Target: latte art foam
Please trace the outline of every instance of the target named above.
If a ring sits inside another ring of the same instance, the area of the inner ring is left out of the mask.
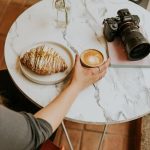
[[[102,64],[104,60],[103,54],[99,51],[94,49],[87,49],[89,50],[85,50],[81,55],[81,60],[82,64],[88,67],[94,67],[98,66]]]

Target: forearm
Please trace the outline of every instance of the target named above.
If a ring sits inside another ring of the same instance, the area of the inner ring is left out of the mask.
[[[68,111],[72,104],[76,98],[79,92],[77,86],[76,88],[76,84],[72,84],[74,85],[69,85],[68,87],[64,89],[62,93],[57,96],[53,101],[44,108],[37,112],[35,115],[36,118],[41,118],[45,120],[50,123],[54,131],[57,128],[62,121],[64,117]]]
[[[66,114],[74,101],[79,93],[79,92],[83,90],[90,85],[94,83],[103,77],[106,73],[106,71],[109,65],[109,59],[102,65],[100,70],[100,72],[98,68],[86,69],[85,68],[81,66],[80,59],[80,58],[77,54],[76,58],[75,65],[73,72],[73,75],[71,80],[71,84],[58,96],[47,106],[35,114],[35,117],[44,119],[51,124],[51,125],[54,131],[57,128]]]

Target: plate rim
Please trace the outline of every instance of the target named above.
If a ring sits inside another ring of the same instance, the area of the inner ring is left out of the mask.
[[[21,54],[19,56],[19,63],[20,69],[24,76],[31,81],[38,84],[45,85],[51,85],[59,83],[66,79],[67,77],[71,72],[75,63],[74,55],[73,54],[69,49],[70,48],[68,48],[62,44],[54,41],[39,41],[41,42],[36,42],[24,48],[23,49],[21,52]],[[62,78],[58,80],[54,81],[40,81],[35,78],[29,77],[31,76],[27,74],[26,71],[32,72],[34,74],[40,77],[42,76],[37,74],[36,73],[25,66],[21,64],[20,59],[20,58],[22,55],[23,54],[26,52],[39,45],[44,45],[44,43],[47,44],[52,44],[57,45],[62,48],[65,50],[63,51],[66,51],[71,59],[70,58],[71,62],[71,66],[69,70],[68,69],[68,73],[66,73],[65,77]]]

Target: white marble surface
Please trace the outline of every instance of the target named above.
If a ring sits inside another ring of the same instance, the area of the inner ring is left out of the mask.
[[[144,27],[146,36],[150,41],[150,14],[142,8],[130,2],[124,1],[122,3],[118,2],[112,2],[108,0],[70,0],[70,7],[71,5],[69,23],[66,29],[58,28],[56,22],[56,13],[52,4],[52,0],[44,0],[29,8],[22,14],[18,18],[11,27],[6,39],[5,48],[5,58],[8,69],[12,78],[20,90],[35,103],[41,106],[46,106],[61,90],[64,84],[63,82],[55,85],[40,85],[32,82],[23,76],[18,65],[18,57],[24,48],[37,42],[46,41],[54,41],[62,44],[69,48],[71,52],[75,55],[73,50],[76,49],[80,54],[84,49],[93,48],[100,49],[105,55],[105,43],[102,34],[102,22],[104,18],[115,16],[118,9],[124,8],[128,8],[131,12],[140,16],[141,22],[140,24]],[[96,84],[96,88],[92,85],[81,93],[73,104],[65,118],[75,121],[100,124],[105,123],[110,123],[125,122],[142,116],[150,112],[150,68],[143,69],[137,68],[109,68],[107,75],[102,80]]]

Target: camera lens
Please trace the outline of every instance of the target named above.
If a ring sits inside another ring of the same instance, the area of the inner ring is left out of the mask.
[[[130,57],[135,60],[144,58],[145,57],[149,54],[150,50],[150,45],[148,43],[144,43],[142,44],[141,44],[137,46],[132,50],[131,49]]]
[[[122,40],[123,42],[128,55],[128,58],[131,60],[138,60],[142,59],[147,56],[150,52],[150,45],[143,35],[139,32],[139,29],[133,29],[133,27],[126,28],[125,32],[122,32]]]

